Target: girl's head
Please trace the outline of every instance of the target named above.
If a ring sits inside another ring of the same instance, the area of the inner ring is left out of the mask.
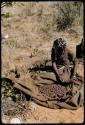
[[[59,38],[55,40],[54,43],[53,47],[56,48],[54,47],[61,48],[62,49],[66,47],[66,41],[64,40],[65,39]]]

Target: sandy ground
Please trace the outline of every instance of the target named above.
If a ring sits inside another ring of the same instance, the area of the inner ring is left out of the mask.
[[[32,101],[30,101],[29,106],[31,110],[31,111],[32,112],[28,111],[26,116],[24,121],[19,115],[17,118],[19,118],[20,119],[22,123],[83,123],[84,119],[84,111],[83,107],[81,107],[77,110],[75,112],[75,110],[59,109],[51,109],[44,107],[41,106],[37,104]],[[11,119],[16,117],[6,117],[8,116],[6,116],[3,120],[3,122],[8,123],[10,123]]]
[[[71,30],[70,30],[63,32],[58,32],[56,31],[51,33],[51,37],[45,34],[40,34],[36,33],[36,25],[35,16],[29,16],[24,18],[20,15],[23,10],[23,8],[21,11],[19,7],[17,12],[17,5],[14,5],[14,7],[3,8],[3,12],[9,11],[11,16],[9,18],[5,19],[2,20],[2,39],[2,75],[7,74],[9,70],[14,68],[17,67],[20,71],[24,71],[26,72],[28,67],[36,61],[39,61],[44,59],[45,58],[50,58],[52,45],[53,45],[53,41],[54,41],[56,37],[62,37],[66,39],[68,48],[75,54],[75,46],[79,44],[81,39],[83,35],[82,29],[81,27],[77,27],[76,30],[79,32],[74,32]],[[82,123],[84,119],[84,111],[83,107],[81,107],[77,110],[57,109],[51,109],[41,106],[37,104],[32,101],[30,101],[29,104],[30,110],[32,111],[27,113],[26,120],[21,122],[28,123]],[[11,122],[10,121],[10,118],[6,116],[6,119],[2,120],[7,123]],[[6,38],[6,35],[8,35],[8,38]],[[13,9],[12,10],[12,11],[9,10]]]

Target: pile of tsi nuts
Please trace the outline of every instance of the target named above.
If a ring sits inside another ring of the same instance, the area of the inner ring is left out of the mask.
[[[66,87],[59,84],[51,84],[49,85],[42,85],[38,87],[39,93],[43,95],[44,96],[51,97],[49,98],[54,98],[55,99],[56,98],[65,96],[67,91]]]

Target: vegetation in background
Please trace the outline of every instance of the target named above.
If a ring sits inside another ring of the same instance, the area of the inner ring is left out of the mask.
[[[58,16],[56,20],[57,26],[58,31],[65,30],[67,28],[71,27],[74,21],[78,21],[79,20],[75,20],[81,18],[83,12],[82,7],[82,2],[63,2],[63,3],[59,5],[59,7]]]
[[[13,2],[2,2],[1,7],[2,9],[5,5],[7,7],[12,6]]]
[[[78,2],[56,2],[56,4],[53,4],[56,6],[52,7],[51,8],[52,11],[46,13],[50,13],[45,16],[43,12],[45,10],[43,6],[41,4],[37,6],[39,7],[35,8],[38,10],[36,12],[37,16],[37,23],[38,21],[37,32],[40,33],[49,33],[50,29],[52,31],[56,30],[54,31],[63,31],[67,29],[67,28],[71,28],[73,25],[77,25],[82,26],[83,22],[83,4],[84,3],[80,2],[76,1]],[[36,6],[36,5],[37,4],[33,5]],[[31,11],[33,11],[32,9]]]
[[[37,22],[35,27],[33,29],[35,30],[36,28],[36,32],[40,34],[42,33],[46,33],[46,34],[50,32],[48,31],[63,31],[68,28],[70,28],[74,25],[82,25],[83,23],[83,3],[81,2],[76,1],[74,2],[52,2],[50,6],[48,5],[47,7],[46,5],[44,6],[43,2],[23,2],[20,4],[18,5],[22,5],[19,7],[23,8],[20,15],[22,17],[23,15],[23,18],[31,16],[30,17],[36,16],[35,17],[37,18],[34,18],[34,22]],[[14,2],[2,2],[2,7],[7,6],[13,6]],[[10,13],[8,12],[2,14],[3,17],[8,18],[10,15]],[[48,14],[45,15],[44,12]],[[16,1],[15,4],[17,3]],[[47,2],[46,3],[47,5]]]
[[[1,4],[1,8],[6,7],[4,6],[8,7],[12,6],[13,2],[2,2]],[[0,15],[4,17],[6,18],[9,18],[10,16],[9,12],[7,12]]]
[[[9,12],[7,12],[0,15],[4,17],[6,18],[9,18],[10,17]]]

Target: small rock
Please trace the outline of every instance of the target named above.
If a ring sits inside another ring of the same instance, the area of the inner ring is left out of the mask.
[[[3,37],[6,39],[8,39],[9,35],[8,37],[8,34]]]
[[[20,119],[18,118],[12,118],[10,122],[11,123],[21,123]]]

